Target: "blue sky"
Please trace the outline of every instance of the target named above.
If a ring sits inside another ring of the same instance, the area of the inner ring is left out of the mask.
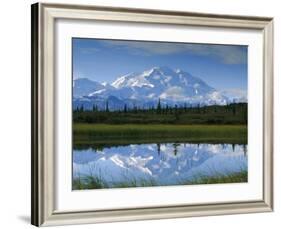
[[[118,77],[133,72],[142,72],[155,66],[167,66],[173,69],[181,69],[189,73],[202,79],[211,86],[220,90],[228,90],[232,89],[247,90],[247,46],[199,44],[183,43],[154,42],[92,39],[79,38],[73,38],[73,75],[74,79],[79,78],[88,78],[100,82],[112,82]]]

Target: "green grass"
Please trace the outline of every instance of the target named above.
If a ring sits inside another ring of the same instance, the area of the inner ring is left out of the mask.
[[[99,144],[101,145],[107,143],[119,145],[126,144],[151,143],[155,143],[182,142],[207,143],[222,143],[245,144],[247,143],[247,125],[179,125],[157,124],[152,125],[138,124],[125,124],[121,125],[101,124],[79,124],[75,123],[73,127],[74,146],[93,144]]]
[[[73,190],[97,189],[112,188],[121,188],[138,187],[142,187],[161,186],[155,181],[151,179],[144,180],[146,179],[139,180],[131,179],[127,181],[114,183],[115,184],[109,184],[104,181],[100,178],[89,176],[81,177],[73,179],[72,186]],[[186,185],[207,184],[211,184],[234,183],[242,183],[248,181],[248,175],[247,171],[243,171],[225,175],[219,174],[212,176],[198,176],[191,180],[184,182],[180,182],[179,185]]]
[[[73,179],[72,184],[73,189],[76,190],[93,189],[99,189],[108,188],[108,185],[100,178],[92,176],[85,176],[81,177]]]
[[[139,187],[146,187],[157,186],[157,183],[152,179],[141,179],[137,180],[132,178],[125,181],[112,183],[110,184],[100,178],[92,176],[82,176],[84,177],[80,177],[73,179],[72,185],[72,189],[75,190],[95,189],[115,188],[120,188]]]
[[[184,182],[182,183],[187,185],[194,184],[211,184],[230,183],[238,183],[247,182],[248,180],[248,172],[246,171],[240,171],[242,172],[238,172],[226,175],[218,174],[214,176],[199,176],[190,181]]]

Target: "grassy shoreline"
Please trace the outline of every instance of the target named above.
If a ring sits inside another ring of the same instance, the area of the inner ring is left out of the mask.
[[[101,178],[89,176],[82,177],[73,179],[72,185],[72,189],[75,190],[96,189],[117,188],[143,187],[164,186],[169,186],[167,185],[159,185],[156,181],[152,180],[139,180],[141,181],[133,180],[113,184],[109,184]],[[248,175],[247,171],[242,171],[233,173],[226,175],[219,174],[212,176],[200,176],[196,178],[186,181],[181,182],[177,185],[187,185],[210,184],[215,184],[238,183],[244,183],[248,181]]]
[[[112,144],[127,144],[150,143],[167,143],[175,141],[180,142],[209,143],[220,143],[247,144],[247,125],[180,125],[158,124],[151,125],[137,124],[111,125],[113,124],[81,124],[75,123],[73,126],[73,139],[74,145],[101,144],[101,145],[109,142]]]

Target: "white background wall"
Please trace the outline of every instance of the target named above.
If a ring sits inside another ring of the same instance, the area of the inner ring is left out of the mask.
[[[12,0],[8,1],[1,1],[0,14],[0,64],[0,164],[0,228],[31,228],[30,222],[30,89],[30,4],[36,1],[26,0]],[[281,48],[280,44],[281,38],[281,8],[278,0],[209,0],[172,0],[168,1],[160,0],[143,0],[139,1],[129,0],[75,0],[59,1],[57,2],[87,4],[162,9],[227,14],[269,16],[274,17],[275,27],[275,122],[275,204],[275,213],[267,213],[240,215],[204,217],[170,220],[161,220],[107,224],[76,226],[71,228],[120,228],[125,229],[130,228],[151,228],[155,227],[170,228],[225,228],[229,229],[236,228],[280,228],[281,214],[281,168],[281,143],[280,139],[281,135],[280,116],[281,118],[280,77],[281,69],[279,65],[280,61]]]

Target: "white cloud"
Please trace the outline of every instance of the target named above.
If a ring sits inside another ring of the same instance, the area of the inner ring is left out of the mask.
[[[232,93],[240,96],[244,96],[247,95],[247,90],[242,89],[238,88],[233,88],[225,90],[222,92]]]
[[[247,97],[247,90],[242,89],[238,88],[233,88],[229,89],[222,91],[222,94],[230,98],[243,98],[247,99],[248,95]]]
[[[243,64],[247,63],[247,53],[244,47],[233,45],[224,45],[202,44],[195,44],[173,43],[154,42],[136,41],[123,41],[117,40],[119,41],[101,41],[104,45],[113,47],[117,49],[125,49],[134,55],[154,55],[156,54],[161,55],[165,55],[190,52],[194,55],[203,56],[211,56],[217,58],[222,62],[226,64]]]

